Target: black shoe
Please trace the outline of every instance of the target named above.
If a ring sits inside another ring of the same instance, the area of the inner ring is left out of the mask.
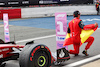
[[[84,50],[82,53],[86,56],[88,56],[87,51]]]
[[[75,54],[75,56],[78,56],[78,54]]]

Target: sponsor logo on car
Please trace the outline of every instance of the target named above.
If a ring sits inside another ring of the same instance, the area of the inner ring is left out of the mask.
[[[0,52],[7,51],[10,49],[8,48],[3,48],[5,49],[0,49]]]

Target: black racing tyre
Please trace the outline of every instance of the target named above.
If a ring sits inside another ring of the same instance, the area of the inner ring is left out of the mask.
[[[51,53],[48,47],[44,45],[40,44],[34,44],[30,46],[26,49],[24,47],[24,51],[22,51],[19,57],[19,63],[20,67],[50,67],[51,65]],[[26,44],[26,46],[27,46],[27,45]]]

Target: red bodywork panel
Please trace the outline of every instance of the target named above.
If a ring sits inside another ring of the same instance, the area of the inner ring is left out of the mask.
[[[8,44],[0,44],[0,58],[4,58],[14,55],[12,53],[10,54],[7,53],[13,52],[12,47],[17,48],[23,48],[25,46],[23,45],[18,45],[10,44],[12,45]]]

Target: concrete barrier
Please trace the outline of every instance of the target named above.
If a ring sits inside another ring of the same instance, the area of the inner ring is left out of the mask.
[[[35,17],[42,17],[55,16],[53,15],[57,12],[66,12],[68,16],[69,15],[73,15],[73,13],[75,10],[79,10],[81,13],[81,15],[96,15],[97,13],[95,7],[95,5],[79,5],[77,6],[61,6],[47,7],[43,7],[29,8],[21,8],[21,14],[22,18],[26,18]]]
[[[55,13],[58,12],[66,12],[68,16],[69,15],[73,15],[73,13],[75,10],[79,10],[81,13],[81,15],[96,15],[97,13],[95,6],[96,5],[82,5],[74,6],[76,5],[72,6],[74,5],[70,6],[57,6],[43,7],[34,7],[20,8],[12,9],[14,8],[8,9],[4,9],[0,10],[0,19],[2,19],[2,14],[6,12],[7,13],[9,14],[9,19],[20,18],[24,18],[39,17],[44,17],[55,16]],[[18,11],[19,9],[19,13]]]

